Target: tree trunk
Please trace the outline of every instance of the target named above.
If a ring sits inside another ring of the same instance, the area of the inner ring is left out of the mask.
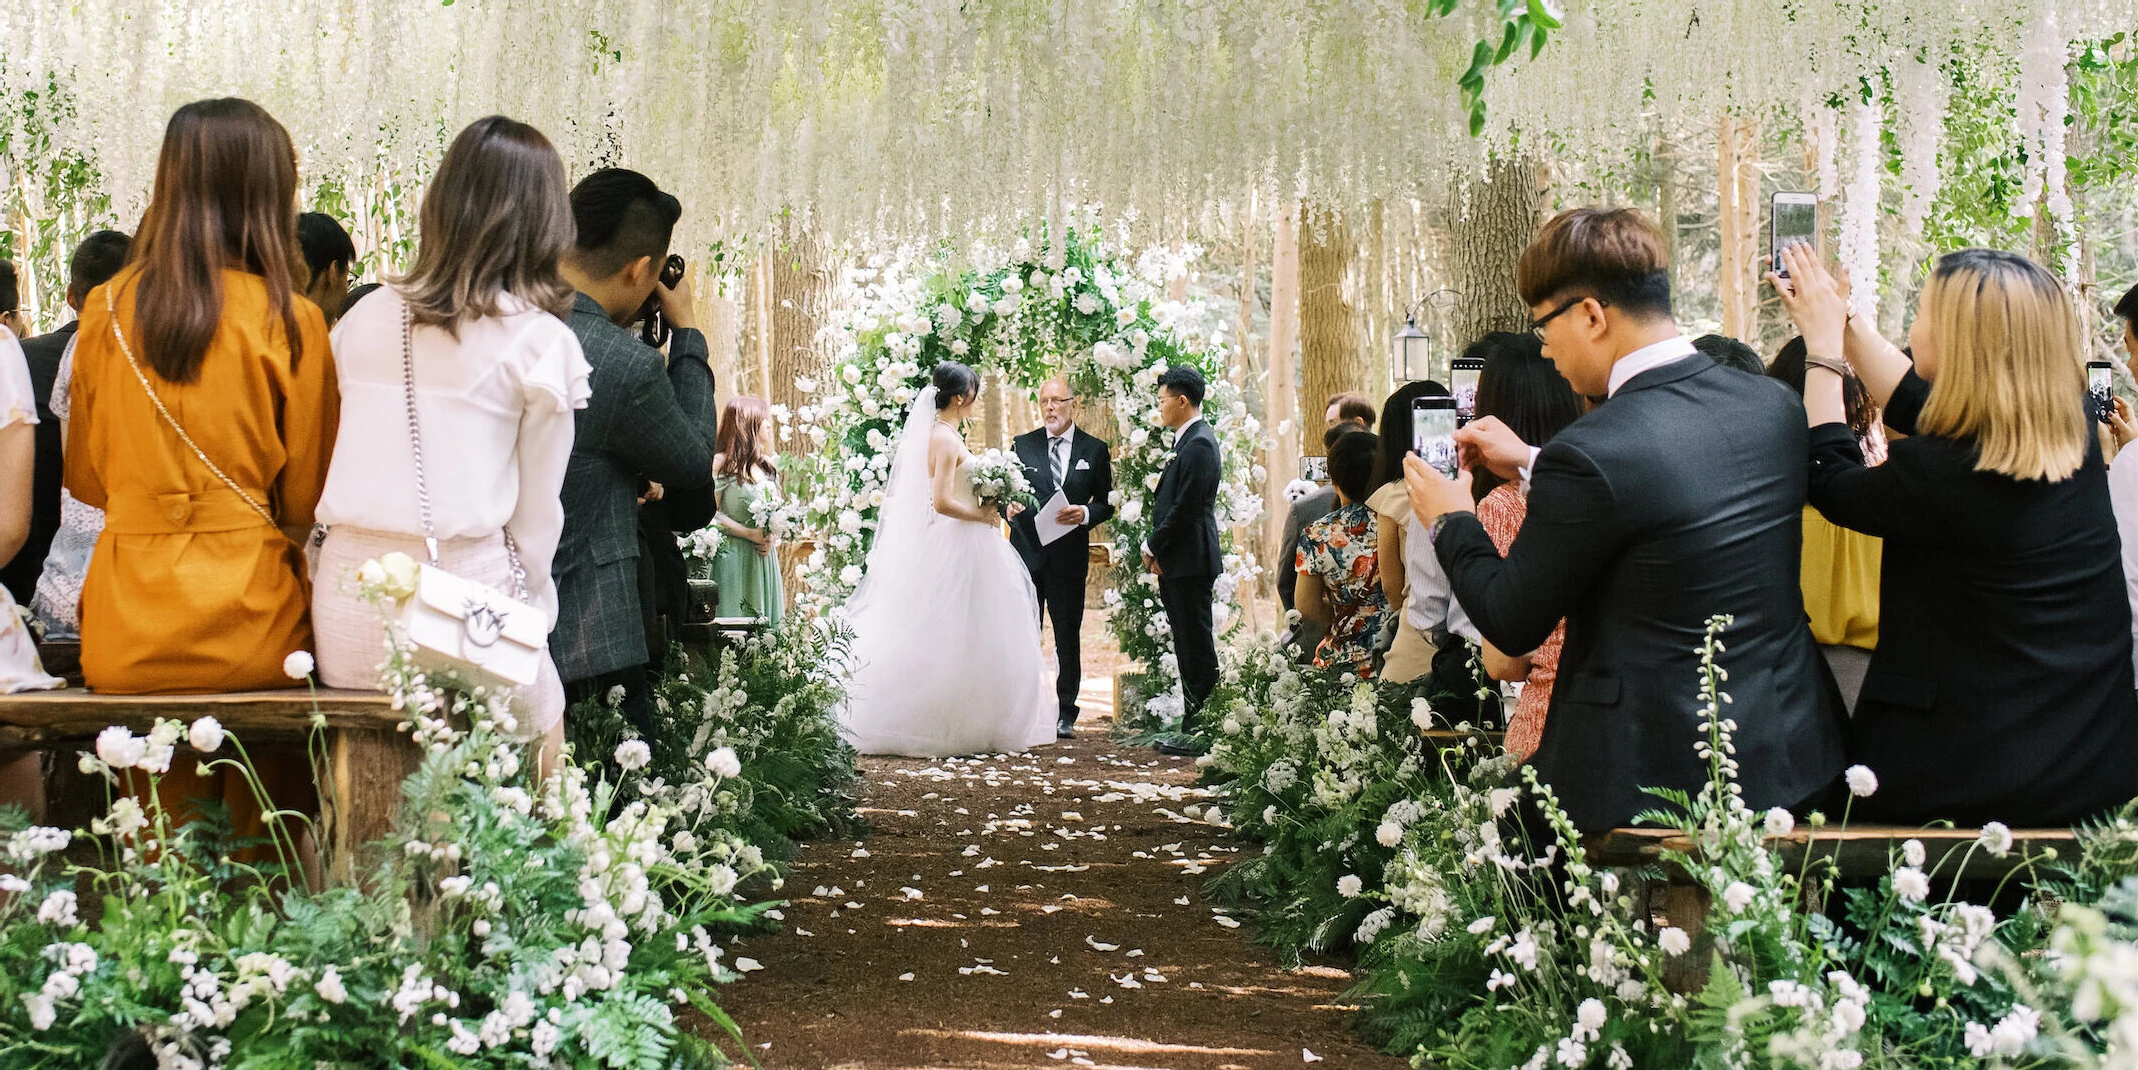
[[[1280,205],[1275,214],[1274,239],[1271,266],[1272,288],[1265,386],[1265,419],[1271,444],[1266,491],[1267,513],[1264,544],[1273,549],[1268,568],[1290,567],[1280,543],[1288,509],[1283,488],[1299,476],[1298,458],[1301,454],[1301,428],[1296,401],[1296,362],[1295,351],[1299,297],[1299,252],[1295,227],[1295,205]],[[1320,427],[1319,412],[1314,427]]]
[[[828,367],[828,354],[817,343],[817,334],[827,320],[834,269],[825,240],[813,227],[790,216],[782,226],[781,241],[770,253],[768,376],[769,402],[795,409],[808,400],[794,386],[799,377],[820,378]]]
[[[1298,252],[1301,388],[1298,401],[1304,452],[1318,457],[1325,453],[1319,437],[1329,396],[1366,390],[1369,371],[1361,358],[1355,308],[1347,298],[1346,287],[1356,259],[1352,235],[1341,217],[1326,208],[1310,207],[1302,211],[1301,230],[1305,240]]]
[[[1760,123],[1754,119],[1741,119],[1725,112],[1720,119],[1717,144],[1717,177],[1720,241],[1718,292],[1721,308],[1722,335],[1759,345],[1756,329],[1757,295],[1755,284],[1757,257]]]
[[[1456,346],[1463,346],[1491,331],[1522,331],[1531,319],[1528,306],[1521,300],[1516,284],[1516,263],[1538,228],[1547,203],[1547,175],[1541,162],[1527,156],[1514,159],[1498,158],[1491,163],[1485,181],[1468,180],[1465,186],[1467,215],[1455,229],[1451,246],[1452,287],[1456,292],[1450,320]]]

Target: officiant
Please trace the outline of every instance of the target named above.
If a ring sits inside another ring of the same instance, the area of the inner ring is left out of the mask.
[[[1038,510],[1021,512],[1011,521],[1011,540],[1029,570],[1044,616],[1052,620],[1059,668],[1057,688],[1059,707],[1058,738],[1073,738],[1081,680],[1080,636],[1089,566],[1089,531],[1112,516],[1113,475],[1108,444],[1075,426],[1075,396],[1066,382],[1057,378],[1042,385],[1038,394],[1044,426],[1015,438],[1013,447],[1042,506]]]

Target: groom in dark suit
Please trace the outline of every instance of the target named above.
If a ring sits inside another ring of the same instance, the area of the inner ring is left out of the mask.
[[[1056,378],[1040,386],[1039,397],[1044,426],[1016,438],[1013,447],[1042,507],[1061,491],[1067,503],[1054,518],[1056,523],[1074,526],[1051,543],[1040,541],[1035,511],[1021,511],[1011,522],[1011,541],[1029,571],[1041,606],[1054,625],[1057,656],[1058,738],[1073,739],[1081,683],[1080,636],[1089,566],[1089,531],[1112,516],[1113,477],[1108,444],[1075,427],[1075,398],[1067,383]]]
[[[1170,624],[1184,698],[1183,741],[1160,740],[1156,749],[1177,756],[1201,753],[1202,745],[1193,739],[1198,715],[1219,677],[1212,611],[1213,584],[1223,570],[1215,508],[1222,470],[1221,452],[1215,433],[1201,417],[1206,381],[1193,366],[1175,365],[1158,378],[1160,423],[1178,432],[1172,456],[1160,478],[1153,502],[1151,531],[1143,547],[1143,563],[1159,580],[1160,596]]]

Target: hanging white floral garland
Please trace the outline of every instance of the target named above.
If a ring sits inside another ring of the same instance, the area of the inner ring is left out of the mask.
[[[1170,454],[1172,435],[1155,424],[1157,375],[1176,362],[1197,366],[1210,385],[1203,414],[1219,435],[1225,459],[1216,513],[1221,532],[1252,522],[1261,513],[1263,468],[1254,460],[1262,429],[1225,373],[1228,351],[1223,326],[1201,300],[1167,300],[1165,282],[1192,254],[1153,248],[1128,264],[1089,215],[1063,242],[1018,238],[1007,251],[976,243],[961,270],[936,257],[878,256],[848,274],[843,304],[830,330],[838,348],[829,380],[796,383],[816,399],[795,416],[807,444],[784,475],[791,497],[782,524],[816,540],[800,572],[808,587],[797,596],[806,611],[824,612],[844,601],[862,577],[903,415],[938,363],[954,359],[1028,390],[1052,374],[1066,377],[1087,402],[1102,400],[1114,415],[1115,518],[1107,524],[1115,567],[1105,596],[1121,651],[1157,675],[1143,709],[1116,711],[1122,723],[1164,724],[1179,719],[1178,672],[1154,577],[1141,568],[1139,549],[1150,529],[1149,501]],[[1235,594],[1258,570],[1252,554],[1227,552],[1213,598],[1220,632],[1236,618]]]
[[[1837,255],[1851,282],[1852,302],[1859,314],[1876,319],[1879,300],[1880,278],[1880,252],[1877,221],[1881,212],[1881,178],[1884,168],[1882,140],[1883,110],[1879,99],[1854,101],[1849,110],[1850,158],[1851,174],[1845,189]]]
[[[1901,198],[1899,212],[1903,233],[1909,240],[1920,237],[1942,187],[1941,153],[1944,134],[1947,88],[1942,70],[1927,58],[1919,56],[1900,60],[1892,70],[1898,106]]]
[[[2066,38],[2062,34],[2057,3],[2044,2],[2028,25],[2020,55],[2020,70],[2015,115],[2018,139],[2025,154],[2024,187],[2011,208],[2016,216],[2031,216],[2038,198],[2048,210],[2057,243],[2057,269],[2067,281],[2076,277],[2078,251],[2072,204],[2066,182],[2066,125],[2069,109]]]

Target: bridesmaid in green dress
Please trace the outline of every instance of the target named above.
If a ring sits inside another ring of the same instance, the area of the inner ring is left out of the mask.
[[[777,488],[772,427],[767,402],[756,397],[739,396],[730,400],[720,420],[713,466],[718,509],[713,521],[724,537],[712,562],[712,577],[718,586],[718,617],[759,617],[776,627],[783,615],[784,595],[777,557],[772,555],[773,539],[752,515],[752,506]]]

